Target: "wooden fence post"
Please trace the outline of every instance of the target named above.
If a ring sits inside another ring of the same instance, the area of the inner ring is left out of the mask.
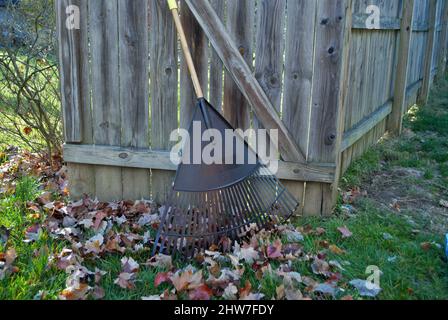
[[[395,80],[395,85],[393,102],[392,111],[387,121],[387,129],[391,135],[400,135],[402,130],[402,124],[404,108],[406,101],[407,78],[408,70],[408,64],[412,34],[414,4],[414,0],[403,0],[402,17],[400,31],[400,40],[398,52],[398,62]]]
[[[437,17],[436,18],[437,8],[437,0],[429,0],[429,12],[428,31],[426,48],[424,56],[424,68],[423,73],[422,86],[418,94],[417,99],[417,103],[422,105],[426,104],[429,96],[431,81],[431,75],[433,58],[434,48],[434,42],[435,38]]]
[[[436,79],[440,79],[444,77],[447,65],[448,33],[448,1],[444,1],[443,11],[441,16],[442,28],[440,43],[439,57],[438,58]]]
[[[352,17],[352,0],[326,0],[318,2],[315,36],[315,45],[314,71],[312,91],[309,143],[307,158],[307,162],[317,162],[334,163],[338,173],[341,155],[340,150],[343,131],[342,126],[342,120],[344,116],[344,101],[348,72],[348,66]],[[333,184],[313,183],[307,183],[305,189],[305,201],[303,211],[303,215],[328,215],[332,213],[336,202],[338,179],[337,177]]]

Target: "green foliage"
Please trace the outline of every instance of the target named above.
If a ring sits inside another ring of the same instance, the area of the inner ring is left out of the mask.
[[[38,193],[38,186],[39,186],[36,180],[30,177],[26,176],[22,178],[21,178],[16,185],[15,195],[14,195],[17,200],[22,203],[26,203],[28,201],[33,201],[36,197]]]

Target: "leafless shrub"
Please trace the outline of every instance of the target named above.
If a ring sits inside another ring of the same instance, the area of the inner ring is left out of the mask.
[[[16,141],[20,144],[25,144],[34,151],[46,148],[50,154],[60,151],[62,140],[59,84],[59,80],[55,51],[55,24],[53,0],[34,1],[20,1],[18,4],[0,8],[0,24],[1,28],[0,37],[0,134],[10,141]]]

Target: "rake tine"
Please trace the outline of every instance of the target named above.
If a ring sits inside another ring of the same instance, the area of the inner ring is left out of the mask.
[[[229,187],[229,193],[230,193],[234,203],[236,215],[237,215],[239,222],[240,220],[239,226],[240,234],[244,234],[246,230],[245,229],[246,222],[242,216],[241,215],[242,211],[240,206],[234,194],[234,191],[232,186],[230,189]]]
[[[222,196],[223,202],[223,204],[225,208],[225,218],[228,222],[230,225],[232,231],[230,232],[233,234],[232,239],[237,239],[237,235],[236,226],[234,225],[235,221],[232,216],[233,216],[233,214],[232,209],[230,205],[230,201],[228,198],[227,191],[226,189],[220,191]]]
[[[250,225],[254,223],[258,226],[258,224],[252,215],[252,212],[249,206],[249,204],[245,196],[245,193],[241,191],[240,184],[242,183],[239,183],[234,186],[234,191],[239,200],[240,205],[242,208],[241,214],[243,215],[243,218],[245,222],[245,232],[248,232],[250,229]]]
[[[263,189],[263,192],[267,199],[269,199],[269,196],[275,191],[276,194],[277,192],[276,188],[275,190],[275,185],[271,184],[269,180],[268,182],[263,176],[260,176],[261,183],[259,184],[261,189]],[[275,203],[271,200],[268,205],[268,207],[270,203],[270,207],[267,208],[268,212],[268,218],[271,219],[272,219],[271,215],[272,209],[272,205]]]
[[[244,183],[244,185],[248,193],[249,193],[251,205],[252,205],[253,209],[256,213],[256,216],[259,220],[261,224],[261,228],[265,225],[264,216],[262,211],[257,200],[253,194],[250,186],[246,180]]]

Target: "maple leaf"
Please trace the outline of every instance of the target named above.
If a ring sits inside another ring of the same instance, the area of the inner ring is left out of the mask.
[[[133,273],[121,272],[118,277],[119,278],[115,279],[114,283],[120,286],[121,288],[126,289],[133,289],[135,286],[134,282],[135,274]]]
[[[25,127],[23,130],[24,134],[26,135],[30,135],[32,131],[32,128],[30,127]]]
[[[326,230],[325,229],[321,227],[317,227],[315,231],[317,236],[320,236],[326,233]]]
[[[161,297],[158,295],[150,295],[152,296],[141,297],[141,300],[149,300],[147,301],[161,300]]]
[[[167,255],[161,254],[157,254],[149,259],[146,264],[154,267],[161,268],[172,269],[173,265],[172,264],[172,257]]]
[[[246,280],[245,285],[245,286],[239,289],[240,300],[245,298],[250,294],[252,287],[251,283],[248,281],[250,280]]]
[[[5,265],[8,267],[12,265],[16,259],[17,258],[17,254],[15,249],[13,248],[9,248],[6,252],[6,253],[3,258],[4,262],[5,260]]]
[[[333,253],[337,255],[341,255],[345,254],[345,252],[342,248],[341,250],[338,246],[332,244],[332,245],[329,246],[329,250]]]
[[[264,295],[265,294],[259,293],[251,293],[246,296],[242,298],[240,298],[240,300],[253,301],[257,301],[263,299]]]
[[[227,287],[224,290],[223,296],[222,297],[227,300],[236,300],[237,298],[236,296],[238,292],[238,288],[232,283],[229,283]]]
[[[103,220],[103,219],[107,217],[107,213],[106,213],[103,211],[98,211],[95,216],[94,229],[97,230],[98,230]]]
[[[170,279],[170,278],[172,275],[172,273],[170,272],[161,272],[157,274],[154,281],[154,285],[156,288],[163,283],[172,281]]]
[[[96,235],[88,240],[84,246],[86,253],[90,253],[99,254],[101,251],[101,246],[103,245],[104,239],[103,235],[99,234]]]
[[[66,270],[67,267],[71,265],[75,265],[75,264],[79,263],[80,258],[75,254],[74,254],[72,250],[64,248],[60,254],[56,257],[56,265],[58,269],[62,270]]]
[[[183,291],[187,289],[193,289],[200,286],[202,283],[202,272],[198,270],[195,274],[192,269],[189,265],[184,272],[180,271],[178,271],[173,275],[170,278],[170,279],[174,286],[177,292],[179,292]]]
[[[92,293],[93,298],[99,300],[99,299],[103,299],[105,296],[105,290],[101,287],[96,285],[93,290]]]
[[[120,246],[120,241],[122,240],[118,237],[120,236],[116,236],[112,238],[111,238],[106,242],[105,249],[108,252],[113,252],[115,251],[123,253],[127,250],[125,248]]]
[[[280,240],[278,238],[273,244],[268,246],[267,250],[267,254],[268,258],[275,259],[281,257],[282,257],[281,251],[282,247],[282,244]]]
[[[283,284],[279,286],[276,289],[276,298],[277,300],[281,300],[285,298],[285,287]]]
[[[351,281],[350,280],[349,284],[355,287],[358,291],[361,296],[371,297],[375,297],[380,293],[382,289],[376,284],[369,281],[364,280],[360,279],[355,279]]]
[[[302,292],[298,289],[295,289],[291,287],[289,287],[285,289],[285,296],[286,300],[293,300],[291,301],[303,300],[303,296]]]
[[[24,242],[29,243],[29,242],[33,242],[38,240],[41,233],[41,228],[39,224],[36,224],[26,229],[25,234],[25,238]]]
[[[252,246],[246,247],[241,248],[239,244],[235,242],[234,251],[234,255],[236,256],[238,260],[243,260],[251,265],[254,261],[259,259],[259,252],[255,250]]]
[[[353,235],[351,231],[345,226],[341,227],[338,227],[337,230],[341,233],[343,238],[348,238],[352,236]]]
[[[76,286],[69,287],[63,290],[59,296],[60,300],[84,300],[87,298],[90,288],[87,284],[83,283],[80,283]]]
[[[330,269],[330,265],[325,261],[318,258],[315,258],[311,266],[313,273],[320,275],[323,275],[327,277],[331,275]]]
[[[137,272],[139,268],[139,264],[131,257],[123,257],[121,260],[122,268],[123,272],[128,273],[133,273]]]
[[[201,285],[195,288],[194,290],[190,291],[189,296],[191,300],[210,300],[210,299],[213,294],[212,290],[205,284],[201,284]]]

